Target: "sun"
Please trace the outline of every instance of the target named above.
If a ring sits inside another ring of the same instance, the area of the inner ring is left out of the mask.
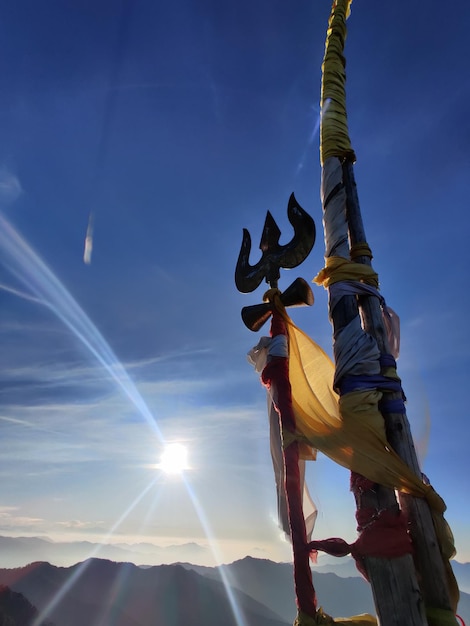
[[[188,452],[187,447],[179,443],[171,443],[166,445],[163,451],[160,462],[157,466],[160,469],[166,474],[181,474],[184,470],[188,469]]]

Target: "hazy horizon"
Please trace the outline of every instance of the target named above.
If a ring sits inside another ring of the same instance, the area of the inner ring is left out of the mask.
[[[239,545],[228,545],[220,544],[212,547],[201,541],[171,542],[161,543],[153,542],[143,537],[141,541],[130,541],[125,538],[115,538],[111,541],[102,541],[98,538],[83,538],[60,540],[44,536],[14,536],[0,535],[0,544],[3,539],[22,540],[40,540],[50,545],[52,557],[45,560],[57,566],[69,566],[89,558],[100,558],[114,560],[121,563],[120,558],[138,565],[146,565],[150,566],[183,562],[210,567],[234,562],[248,557],[282,563],[292,563],[291,545],[286,545],[284,551],[273,552],[270,544],[256,546],[246,549]],[[354,559],[350,556],[339,558],[320,553],[317,558],[316,565],[321,566],[327,565],[338,566],[350,565]],[[62,554],[53,552],[54,546],[65,546],[72,547],[76,545],[75,557],[72,551]],[[470,563],[457,558],[451,560],[464,565]],[[8,556],[9,564],[16,557]],[[29,557],[23,555],[23,565],[27,564],[24,559]],[[83,544],[86,544],[88,552],[83,550]],[[20,562],[13,567],[21,567]],[[114,548],[120,549],[113,553]],[[362,575],[357,571],[356,576]]]

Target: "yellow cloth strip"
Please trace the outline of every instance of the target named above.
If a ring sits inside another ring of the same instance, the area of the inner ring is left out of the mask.
[[[346,618],[333,618],[325,613],[320,606],[314,619],[312,617],[300,611],[299,612],[293,626],[318,626],[332,624],[336,624],[354,626],[366,626],[377,625],[377,621],[376,618],[368,614],[364,614]]]
[[[452,611],[448,611],[441,609],[429,607],[430,608],[426,608],[426,615],[429,626],[459,626],[459,623],[456,618]]]
[[[363,256],[369,257],[371,260],[373,257],[372,252],[367,242],[362,242],[351,245],[350,250],[350,255],[352,260],[354,260],[358,257]]]
[[[354,262],[342,257],[333,256],[327,258],[325,267],[321,270],[313,280],[317,284],[327,288],[332,284],[342,281],[347,280],[361,281],[376,288],[379,286],[378,275],[370,266]]]
[[[320,607],[315,618],[299,611],[293,626],[319,626],[333,624],[348,626],[366,626],[377,625],[377,618],[368,614],[364,614],[345,618],[341,617],[337,618],[333,618],[325,613]],[[452,611],[432,608],[426,608],[426,615],[429,626],[459,626],[459,623]]]
[[[311,447],[306,440],[305,440],[297,433],[293,433],[286,429],[282,429],[282,444],[283,448],[286,448],[293,443],[296,442],[298,443],[299,454],[299,458],[306,461],[309,460],[315,461],[317,457],[317,450]]]
[[[325,53],[322,68],[321,107],[320,152],[321,165],[329,158],[334,157],[355,161],[355,155],[350,141],[347,122],[345,83],[346,79],[345,68],[345,59],[343,55],[346,32],[346,19],[349,13],[352,0],[335,0],[330,17],[325,48]]]

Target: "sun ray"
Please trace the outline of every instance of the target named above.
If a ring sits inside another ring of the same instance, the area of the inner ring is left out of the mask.
[[[89,560],[98,554],[101,548],[114,533],[131,512],[143,498],[158,481],[158,476],[147,485],[122,514],[105,536],[103,537],[102,541],[95,546],[86,560],[79,564],[77,568],[69,579],[61,587],[35,619],[31,626],[41,626],[43,620],[49,618],[52,612],[86,570],[89,564]]]
[[[6,265],[11,273],[43,304],[49,307],[54,313],[88,349],[109,374],[112,379],[133,404],[152,429],[159,440],[163,443],[163,437],[154,417],[129,375],[104,338],[90,319],[65,287],[39,256],[6,219],[1,213],[0,215],[0,247],[7,261]],[[18,294],[24,298],[26,294]]]
[[[217,542],[206,515],[191,485],[183,474],[183,480],[189,496],[207,539],[209,547],[215,562],[219,570],[223,585],[237,626],[246,626],[246,621],[242,611],[239,606],[232,587],[230,583],[229,577],[221,557]]]

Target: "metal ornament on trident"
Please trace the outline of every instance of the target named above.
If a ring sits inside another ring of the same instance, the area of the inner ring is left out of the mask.
[[[259,247],[262,252],[260,260],[254,265],[250,265],[249,260],[251,249],[251,237],[248,229],[243,229],[243,238],[235,273],[235,282],[238,290],[243,293],[248,293],[254,291],[264,279],[271,289],[277,289],[280,276],[280,268],[291,269],[301,264],[307,257],[314,245],[316,234],[315,223],[308,213],[297,203],[293,193],[289,199],[287,212],[289,221],[292,225],[294,230],[294,235],[290,242],[284,245],[279,244],[281,232],[277,224],[268,210]],[[308,305],[313,305],[313,296],[311,288],[303,278],[297,278],[280,297],[284,307]],[[257,331],[269,318],[272,312],[272,304],[268,302],[264,304],[251,306],[242,308],[242,318],[245,324],[250,330]]]

